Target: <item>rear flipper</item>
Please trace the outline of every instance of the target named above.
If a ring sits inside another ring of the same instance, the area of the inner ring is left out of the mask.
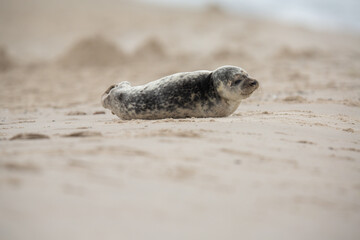
[[[109,94],[110,91],[114,88],[118,86],[117,84],[114,84],[110,86],[105,92],[105,94]]]

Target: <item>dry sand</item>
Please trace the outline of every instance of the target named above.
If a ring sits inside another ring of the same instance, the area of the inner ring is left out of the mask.
[[[94,0],[84,6],[70,1],[48,4],[38,0],[31,2],[8,1],[0,11],[0,83],[0,239],[250,239],[360,239],[360,37],[349,33],[319,32],[258,19],[230,15],[215,7],[202,10],[184,10],[108,1],[99,7]],[[226,64],[241,66],[261,83],[261,88],[242,104],[232,116],[225,118],[144,120],[124,121],[119,119],[100,106],[100,96],[110,84],[126,80],[137,86],[175,72],[217,68]]]

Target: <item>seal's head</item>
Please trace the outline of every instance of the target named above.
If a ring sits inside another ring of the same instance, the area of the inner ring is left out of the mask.
[[[232,66],[224,66],[219,68],[212,72],[212,77],[215,87],[219,94],[222,98],[234,101],[240,101],[250,96],[259,86],[258,81],[250,77],[247,72],[242,69],[238,67]]]

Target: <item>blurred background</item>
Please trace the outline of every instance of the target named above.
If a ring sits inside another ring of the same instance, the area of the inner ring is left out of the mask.
[[[149,34],[159,35],[159,27],[166,23],[167,27],[176,26],[176,21],[183,22],[185,26],[176,30],[180,36],[185,27],[191,27],[186,19],[179,17],[171,16],[176,9],[198,10],[210,8],[228,12],[241,18],[257,18],[265,21],[269,20],[306,27],[312,29],[349,31],[360,32],[360,2],[356,0],[346,0],[342,1],[334,0],[295,0],[291,1],[281,0],[258,0],[254,1],[238,0],[225,0],[219,1],[211,0],[189,1],[173,0],[169,1],[161,0],[150,0],[128,1],[104,0],[100,5],[96,0],[76,1],[65,0],[60,2],[53,0],[46,1],[42,0],[27,1],[21,0],[1,0],[0,17],[1,24],[0,28],[1,32],[0,43],[6,47],[10,53],[19,58],[30,59],[49,59],[57,56],[78,38],[95,34],[108,35],[112,40],[122,44],[125,49],[131,51],[135,46],[139,36]],[[144,15],[132,14],[124,9],[134,11],[137,7],[140,13],[144,11]],[[147,22],[150,16],[157,19],[150,20],[151,28]],[[192,22],[195,26],[199,19],[192,19]],[[159,13],[165,15],[168,11],[168,16],[160,16]],[[145,3],[148,5],[142,5],[138,3]],[[158,21],[163,18],[164,22]],[[166,7],[171,9],[160,9]]]
[[[266,19],[274,19],[291,23],[296,23],[313,28],[340,29],[360,30],[360,21],[359,17],[360,3],[356,0],[344,0],[346,1],[332,0],[328,1],[324,0],[294,0],[290,1],[282,0],[256,0],[252,1],[242,0],[206,0],[192,1],[172,0],[168,1],[164,0],[141,0],[144,2],[168,5],[168,6],[189,7],[195,7],[200,8],[210,4],[216,5],[220,6],[230,12],[249,16],[254,15]]]

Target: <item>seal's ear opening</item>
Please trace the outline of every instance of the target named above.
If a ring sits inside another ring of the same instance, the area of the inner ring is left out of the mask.
[[[212,78],[213,75],[211,71],[205,79],[205,81],[202,81],[203,86],[201,86],[205,89],[208,89],[209,87],[212,88],[216,88],[216,86],[214,80]]]

